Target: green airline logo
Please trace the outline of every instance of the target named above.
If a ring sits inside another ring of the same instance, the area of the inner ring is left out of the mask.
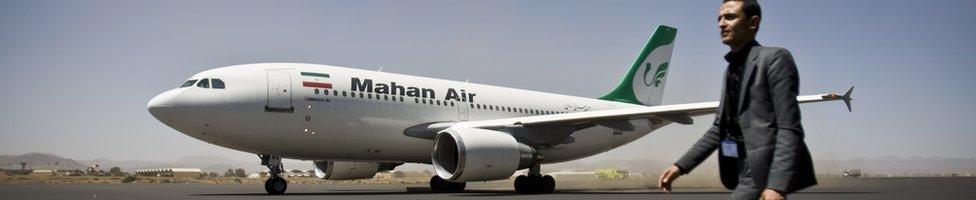
[[[651,71],[651,67],[650,63],[646,63],[645,66],[646,66],[644,74],[644,83],[647,87],[652,85],[655,87],[659,87],[659,86],[662,82],[661,78],[664,78],[667,72],[668,65],[668,61],[660,65],[656,71],[653,77],[651,82],[648,82],[649,79],[647,77],[648,73]]]

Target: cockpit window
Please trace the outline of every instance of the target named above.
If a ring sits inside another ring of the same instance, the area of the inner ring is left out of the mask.
[[[196,85],[197,87],[206,88],[210,88],[209,80],[207,79],[201,79]]]
[[[225,86],[224,82],[220,79],[211,79],[212,88],[217,89],[224,89],[225,87]]]
[[[189,80],[182,84],[179,88],[189,87],[194,85],[197,81],[196,79],[192,79],[194,80]]]

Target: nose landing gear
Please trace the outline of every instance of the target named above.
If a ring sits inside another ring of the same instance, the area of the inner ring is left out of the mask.
[[[268,155],[258,155],[261,160],[261,165],[267,166],[269,169],[269,179],[266,180],[265,185],[265,189],[268,194],[275,195],[279,195],[284,193],[287,189],[287,181],[279,175],[284,171],[280,156]]]

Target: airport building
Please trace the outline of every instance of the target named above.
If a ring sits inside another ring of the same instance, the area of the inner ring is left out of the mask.
[[[203,173],[201,169],[195,168],[160,168],[156,169],[146,169],[136,170],[135,173],[140,176],[163,177],[198,177]]]

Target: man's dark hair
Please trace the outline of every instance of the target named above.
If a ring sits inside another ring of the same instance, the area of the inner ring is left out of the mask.
[[[743,2],[742,8],[746,18],[750,18],[753,16],[757,16],[761,18],[762,18],[762,13],[761,8],[757,0],[723,0],[723,3],[730,1],[739,1]]]

